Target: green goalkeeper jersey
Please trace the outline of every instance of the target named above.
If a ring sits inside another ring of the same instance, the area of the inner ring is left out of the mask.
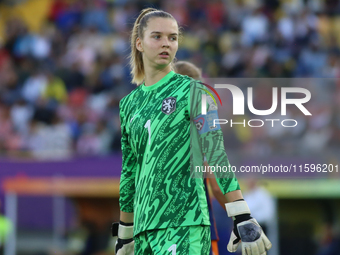
[[[146,230],[183,226],[200,225],[210,225],[208,209],[204,185],[202,178],[192,178],[190,174],[190,125],[192,119],[200,115],[200,107],[195,107],[195,102],[199,101],[201,90],[196,89],[203,86],[190,78],[170,71],[163,79],[151,86],[140,85],[120,101],[120,114],[122,138],[122,155],[123,159],[120,186],[120,210],[126,212],[134,212],[134,235]],[[221,129],[203,133],[194,131],[200,143],[208,145],[198,151],[196,163],[203,165],[203,153],[205,153],[210,165],[229,165],[224,149]],[[227,178],[216,179],[223,193],[239,189],[238,182],[233,174]],[[190,101],[194,107],[190,107]]]

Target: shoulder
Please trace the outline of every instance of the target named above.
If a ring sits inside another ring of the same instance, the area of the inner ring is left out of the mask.
[[[188,77],[190,76],[180,74],[178,73],[174,73],[173,77],[172,78],[172,79],[177,81],[180,82],[186,82],[191,79],[193,78]]]
[[[182,74],[175,73],[172,78],[171,80],[175,81],[179,83],[184,83],[182,84],[190,83],[193,79],[194,81],[194,79],[186,75],[182,75]]]
[[[130,102],[136,98],[140,92],[141,90],[142,92],[141,86],[139,86],[133,90],[127,95],[122,98],[119,103],[119,105],[120,111],[121,111],[128,106]]]
[[[196,80],[186,75],[182,75],[182,74],[175,73],[175,74],[172,79],[176,84],[178,86],[183,86],[189,89],[192,89],[194,87],[201,87],[203,86],[199,80]]]

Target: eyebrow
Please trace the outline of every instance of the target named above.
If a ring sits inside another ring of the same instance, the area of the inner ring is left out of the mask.
[[[151,34],[161,34],[163,33],[158,31],[155,31],[151,32]],[[169,35],[178,35],[178,33],[172,33]]]

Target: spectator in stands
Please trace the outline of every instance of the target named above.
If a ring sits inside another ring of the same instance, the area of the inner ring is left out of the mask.
[[[43,91],[42,93],[42,97],[47,99],[50,105],[53,105],[55,108],[58,104],[65,103],[67,100],[67,92],[65,84],[60,78],[56,76],[52,73],[48,71],[47,74],[47,81],[46,86]]]

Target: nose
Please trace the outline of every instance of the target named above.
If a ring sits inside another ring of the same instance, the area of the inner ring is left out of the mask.
[[[166,38],[163,40],[162,47],[164,47],[168,48],[169,46],[169,42],[168,38]]]

